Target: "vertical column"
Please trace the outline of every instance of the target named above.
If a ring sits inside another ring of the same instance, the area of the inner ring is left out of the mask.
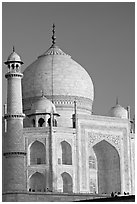
[[[50,128],[49,143],[49,173],[50,183],[49,181],[50,187],[50,191],[53,191],[53,143],[52,145],[53,139],[53,115],[54,114],[50,113]]]
[[[77,103],[75,99],[74,104],[74,121],[73,119],[74,124],[74,128],[76,128],[76,153],[77,157],[76,158],[76,165],[77,163],[76,167],[75,172],[76,170],[76,192],[79,193],[80,191],[80,157],[79,152],[80,154],[80,150],[79,147],[80,149],[79,142],[80,134],[78,133],[80,133],[78,125],[78,121],[77,108]]]
[[[5,118],[7,121],[7,133],[4,138],[5,142],[4,153],[5,160],[4,171],[4,191],[22,191],[26,189],[25,168],[26,153],[25,150],[25,139],[23,136],[23,121],[24,115],[22,112],[22,97],[21,80],[23,76],[23,75],[20,70],[22,62],[19,55],[15,53],[14,48],[6,63],[5,61],[5,63],[8,67],[8,72],[5,76],[7,80],[7,113],[5,114]]]

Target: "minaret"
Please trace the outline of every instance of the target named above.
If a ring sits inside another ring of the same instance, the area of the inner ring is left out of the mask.
[[[20,56],[16,53],[14,48],[13,46],[13,51],[10,55],[5,63],[8,67],[8,71],[5,75],[5,76],[7,80],[7,112],[4,117],[7,121],[7,134],[5,135],[4,142],[4,192],[11,191],[24,191],[25,189],[26,184],[25,177],[25,162],[26,158],[25,145],[25,140],[23,136],[23,121],[24,115],[22,111],[22,95],[21,80],[23,76],[21,72],[21,66],[23,63],[21,60]]]

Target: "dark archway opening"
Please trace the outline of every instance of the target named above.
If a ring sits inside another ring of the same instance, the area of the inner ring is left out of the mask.
[[[36,192],[44,192],[45,190],[45,176],[42,174],[38,172],[36,172],[36,173],[32,175],[29,181],[29,191]]]
[[[40,118],[38,122],[38,127],[43,127],[45,122],[46,121],[42,118]]]
[[[62,172],[62,176],[61,174],[63,181],[63,192],[66,193],[72,193],[73,191],[73,185],[72,178],[68,173],[64,172],[63,174]]]
[[[68,165],[72,165],[72,150],[71,146],[68,142],[64,141],[62,143],[61,141],[62,155],[62,164]]]
[[[38,165],[47,163],[45,162],[46,160],[46,150],[44,144],[40,143],[42,142],[36,141],[31,145],[30,150],[30,165]]]
[[[120,158],[118,152],[115,147],[111,145],[111,144],[104,140],[100,142],[93,146],[93,148],[97,158],[97,163],[98,171],[97,176],[98,174],[98,193],[101,194],[109,194],[112,192],[121,192],[121,185],[120,166]]]

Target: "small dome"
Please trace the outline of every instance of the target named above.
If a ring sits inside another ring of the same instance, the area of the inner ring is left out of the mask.
[[[14,51],[14,47],[13,50],[13,51],[9,56],[7,60],[8,61],[4,63],[7,64],[10,62],[20,62],[22,65],[23,63],[20,56]]]
[[[7,60],[8,61],[21,61],[21,59],[19,55],[15,52],[11,53]]]
[[[109,116],[113,117],[124,118],[128,118],[128,113],[126,109],[118,104],[115,105],[117,106],[112,107],[109,112]]]
[[[37,101],[32,104],[31,110],[40,111],[41,113],[41,111],[45,113],[57,113],[56,110],[55,106],[51,101],[46,98],[47,97],[42,96],[42,97],[37,100]]]

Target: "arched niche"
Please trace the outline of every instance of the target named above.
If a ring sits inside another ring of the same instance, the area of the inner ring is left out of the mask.
[[[101,141],[93,146],[93,148],[97,158],[98,178],[98,192],[99,194],[103,194],[105,193],[109,194],[112,192],[121,192],[121,185],[120,166],[120,158],[118,152],[115,147],[111,145],[111,144],[104,140]]]
[[[30,177],[29,182],[29,191],[36,192],[44,192],[46,188],[46,183],[45,176],[42,174],[38,172],[35,173]]]
[[[45,164],[46,162],[46,150],[44,144],[38,141],[35,141],[30,147],[30,152],[29,150],[30,154],[30,165],[36,165]]]
[[[44,127],[45,121],[43,118],[40,118],[38,121],[38,127]]]
[[[54,118],[52,122],[53,127],[57,127],[57,120]],[[49,127],[51,126],[51,118],[49,118],[47,122]]]
[[[63,192],[66,193],[72,193],[73,191],[73,184],[72,177],[67,173],[65,172],[61,174],[63,181]]]
[[[62,164],[68,165],[72,165],[72,150],[71,146],[68,142],[64,141],[61,142],[62,156]]]

